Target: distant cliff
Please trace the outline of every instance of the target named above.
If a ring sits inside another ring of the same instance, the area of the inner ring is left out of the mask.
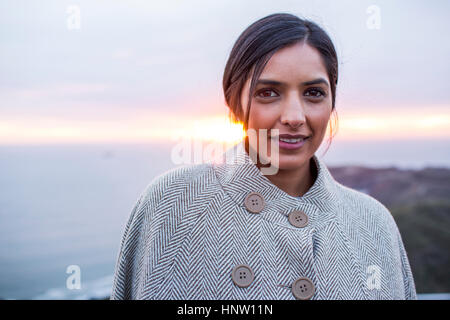
[[[371,168],[355,166],[347,166],[345,167],[329,167],[330,171],[337,181],[351,188],[359,190],[372,196],[389,208],[400,230],[410,262],[418,293],[439,292],[450,292],[450,279],[449,275],[450,265],[450,169],[444,168],[427,168],[420,170],[404,170],[393,167],[383,168]]]

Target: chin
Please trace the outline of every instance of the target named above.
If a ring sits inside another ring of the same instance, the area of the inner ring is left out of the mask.
[[[288,155],[280,154],[279,161],[279,169],[282,170],[293,170],[298,169],[302,167],[307,163],[309,163],[311,157],[307,157],[303,155]]]

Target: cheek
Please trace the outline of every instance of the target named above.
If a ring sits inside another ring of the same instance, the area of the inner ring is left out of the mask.
[[[317,110],[314,112],[310,113],[308,120],[309,123],[314,133],[320,137],[324,137],[323,136],[326,132],[331,113],[329,109],[325,108],[321,110]]]
[[[273,127],[277,119],[277,113],[273,113],[268,107],[264,109],[256,105],[252,105],[251,112],[250,110],[249,124],[249,128],[264,128],[269,129]]]

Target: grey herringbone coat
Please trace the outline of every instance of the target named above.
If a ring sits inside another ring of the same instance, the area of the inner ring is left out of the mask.
[[[314,184],[303,197],[293,197],[272,184],[251,161],[242,142],[227,151],[222,163],[208,163],[179,166],[155,178],[142,194],[133,209],[126,226],[118,255],[111,299],[296,299],[291,290],[293,282],[300,277],[309,277],[315,288],[313,299],[417,299],[412,273],[398,228],[390,212],[378,201],[367,195],[344,186],[334,180],[324,163],[314,155],[313,160],[319,172]],[[254,281],[246,288],[236,286],[231,275],[233,268],[241,263],[251,267],[254,273]],[[266,205],[259,214],[249,213],[244,204],[244,198],[251,192],[256,192],[263,196]],[[299,209],[308,215],[308,225],[303,228],[296,228],[288,222],[287,214]]]

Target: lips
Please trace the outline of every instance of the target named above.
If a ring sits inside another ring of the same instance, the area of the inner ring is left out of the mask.
[[[300,149],[309,139],[312,135],[302,134],[280,134],[276,136],[271,136],[271,139],[277,141],[280,148],[281,149],[287,150],[291,151]]]
[[[296,135],[288,134],[281,134],[277,136],[272,136],[272,140],[273,139],[288,143],[297,143],[305,140],[310,137],[309,135],[301,134],[294,134]]]
[[[296,135],[288,134],[281,134],[277,137],[287,139],[296,139],[301,138],[303,139],[309,137],[309,135],[301,134],[294,134]]]
[[[295,143],[305,140],[305,138],[297,138],[293,139],[295,138],[291,139],[285,138],[280,137],[279,140],[283,142],[291,143]]]

